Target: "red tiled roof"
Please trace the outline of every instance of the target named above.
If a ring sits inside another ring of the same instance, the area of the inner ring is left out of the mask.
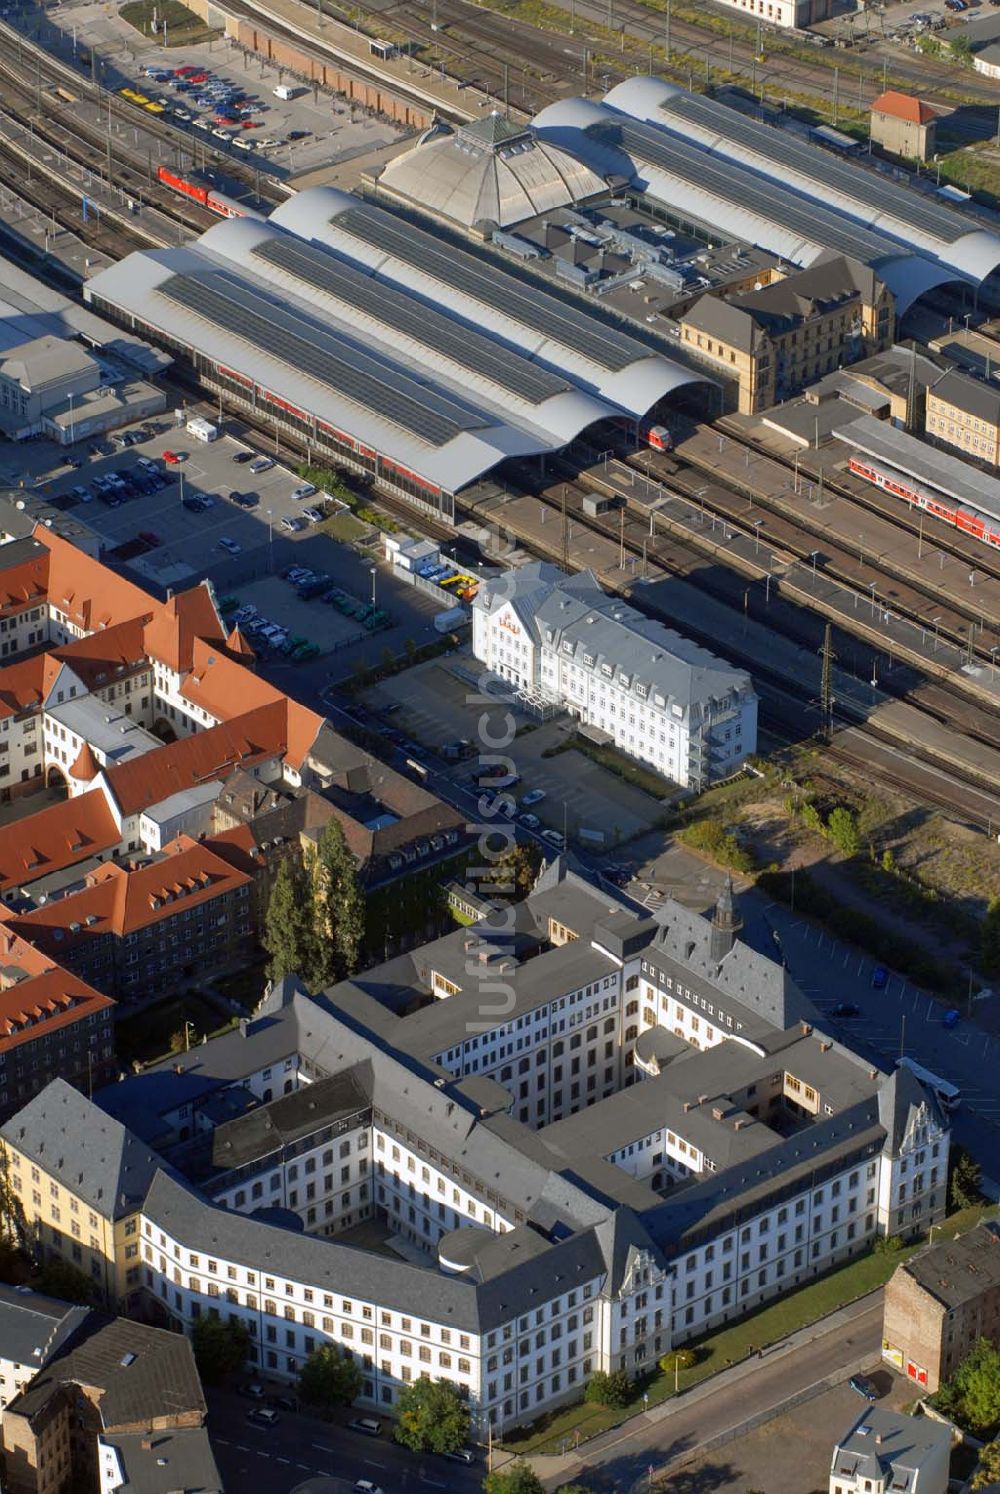
[[[282,703],[287,713],[287,754],[289,763],[298,771],[322,727],[324,718],[289,698],[263,678],[253,673],[222,650],[201,639],[196,639],[193,646],[191,672],[185,680],[181,692],[185,698],[224,721],[235,718],[249,709],[267,704]]]
[[[48,686],[54,683],[60,663],[69,666],[89,691],[99,689],[113,682],[126,671],[141,664],[146,658],[143,636],[144,627],[142,618],[132,618],[50,650],[48,657],[55,662],[55,670]]]
[[[272,756],[283,756],[287,749],[287,712],[284,699],[280,697],[274,703],[246,711],[240,716],[124,762],[106,771],[106,780],[124,816],[134,815],[177,793],[203,783],[224,777],[236,766],[247,766]]]
[[[93,856],[112,851],[120,843],[120,832],[104,795],[100,790],[91,790],[77,797],[49,806],[30,817],[0,826],[0,893],[33,881]]]
[[[88,743],[84,741],[78,754],[69,771],[69,776],[75,780],[82,782],[91,783],[98,775],[100,768]]]
[[[122,622],[151,615],[157,604],[148,594],[43,525],[36,525],[33,536],[49,550],[47,589],[49,603],[69,617],[73,624],[89,631],[101,630]]]
[[[238,626],[234,626],[226,640],[226,647],[230,653],[239,656],[244,656],[252,660],[256,658],[255,651]]]
[[[133,869],[109,862],[91,873],[84,888],[62,899],[55,900],[8,921],[17,935],[53,957],[106,932],[121,937],[173,915],[179,909],[200,905],[252,880],[251,876],[212,849],[211,845],[182,835],[171,842],[164,859]]]
[[[914,124],[928,124],[937,117],[941,111],[916,97],[893,90],[889,90],[882,93],[871,106],[872,111]]]
[[[0,610],[6,617],[30,606],[37,606],[44,600],[47,590],[49,570],[49,555],[42,554],[0,572]]]
[[[0,669],[0,717],[11,717],[40,708],[46,693],[47,656],[43,654],[37,654],[29,658],[20,660]]]
[[[46,971],[15,984],[0,992],[0,1050],[5,1051],[50,1032],[70,1025],[97,1012],[114,1007],[115,1002],[61,966],[53,965]]]
[[[192,668],[192,652],[198,639],[214,640],[221,645],[226,637],[206,583],[202,584],[175,595],[157,608],[145,631],[145,644],[147,653],[177,673]]]

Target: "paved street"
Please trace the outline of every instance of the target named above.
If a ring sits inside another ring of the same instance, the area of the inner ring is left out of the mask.
[[[356,1479],[368,1478],[389,1494],[406,1489],[411,1494],[447,1490],[457,1494],[472,1494],[480,1489],[485,1467],[478,1463],[470,1468],[438,1457],[414,1455],[390,1441],[390,1422],[385,1423],[382,1437],[372,1439],[306,1414],[279,1412],[280,1422],[267,1430],[247,1421],[248,1402],[234,1393],[208,1390],[208,1430],[225,1489],[246,1494],[285,1494],[306,1478],[320,1474],[336,1478],[346,1494]]]
[[[650,1467],[658,1473],[692,1456],[700,1446],[784,1404],[789,1398],[811,1389],[822,1390],[841,1382],[858,1369],[876,1367],[880,1357],[882,1296],[881,1290],[826,1320],[816,1337],[810,1328],[767,1352],[762,1361],[751,1359],[693,1389],[674,1403],[669,1402],[588,1444],[582,1456],[537,1460],[535,1465],[550,1490],[572,1479],[596,1491],[625,1491],[646,1489]],[[879,1371],[882,1390],[889,1386],[888,1372]]]

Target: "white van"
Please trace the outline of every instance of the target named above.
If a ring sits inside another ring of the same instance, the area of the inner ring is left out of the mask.
[[[302,90],[292,85],[288,85],[280,84],[273,89],[274,96],[282,100],[288,101],[297,97]]]
[[[219,435],[218,427],[205,419],[197,417],[188,420],[186,428],[189,433],[199,440],[206,443],[215,441]]]

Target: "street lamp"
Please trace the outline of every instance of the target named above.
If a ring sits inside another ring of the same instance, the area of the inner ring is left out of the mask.
[[[871,614],[874,618],[875,606],[875,595],[877,583],[875,580],[868,585],[871,593]]]
[[[763,519],[758,518],[753,521],[754,534],[755,538],[755,555],[759,554],[760,536],[760,529],[763,523]]]
[[[812,588],[815,592],[816,580],[816,569],[818,553],[819,553],[816,549],[809,553],[812,564]]]
[[[273,511],[269,509],[266,512],[268,523],[268,573],[273,573]]]
[[[374,565],[370,567],[371,589],[371,603],[373,610],[375,606],[375,599],[376,568]]]

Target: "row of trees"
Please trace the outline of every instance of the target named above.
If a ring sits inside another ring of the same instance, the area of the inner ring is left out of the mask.
[[[321,832],[315,849],[309,847],[303,855],[289,854],[280,865],[270,892],[262,940],[269,957],[268,974],[274,981],[294,972],[313,990],[346,979],[357,971],[365,927],[364,902],[355,862],[338,819],[331,817]]]

